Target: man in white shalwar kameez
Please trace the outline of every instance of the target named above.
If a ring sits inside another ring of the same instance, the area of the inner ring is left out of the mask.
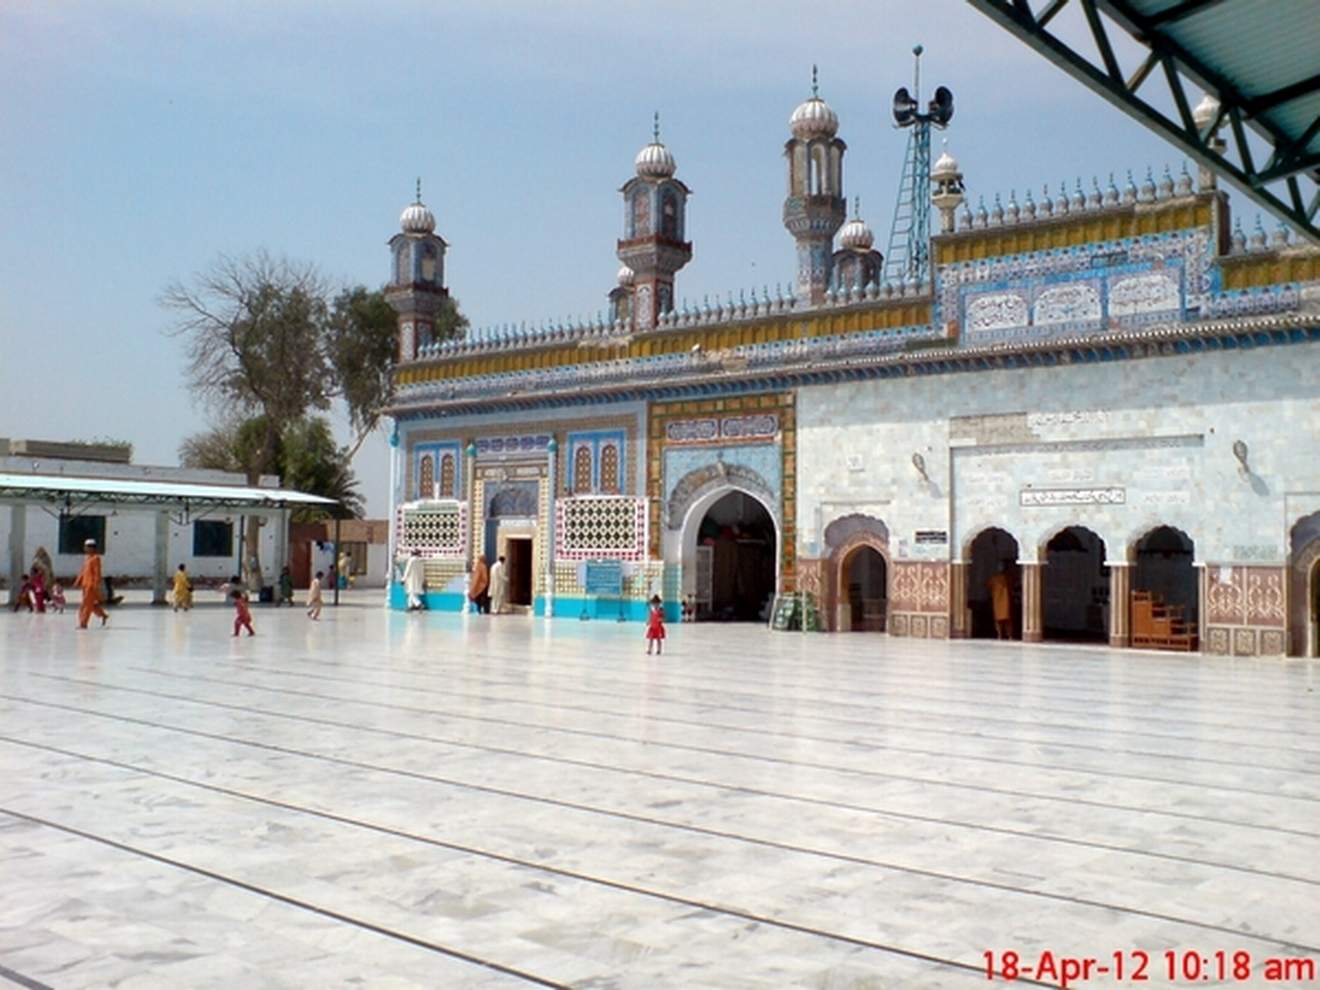
[[[418,550],[413,550],[405,566],[403,574],[403,583],[407,598],[407,607],[409,611],[424,609],[425,574],[423,561]]]
[[[504,610],[507,598],[509,583],[504,557],[500,556],[490,572],[491,601],[491,608],[492,614],[501,614]]]

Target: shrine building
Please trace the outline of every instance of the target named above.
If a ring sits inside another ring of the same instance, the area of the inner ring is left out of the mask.
[[[445,297],[445,244],[421,198],[403,210],[387,295],[398,312],[397,394],[392,408],[392,560],[419,551],[425,559],[430,608],[460,610],[475,555],[506,557],[513,606],[538,615],[643,618],[648,598],[659,594],[672,620],[688,600],[700,619],[764,620],[776,595],[802,593],[829,628],[933,639],[995,636],[990,587],[999,573],[1009,581],[1012,638],[1183,650],[1242,656],[1317,655],[1317,603],[1320,599],[1320,250],[1279,233],[1244,235],[1212,173],[1179,173],[1010,198],[971,208],[959,164],[946,152],[929,169],[936,222],[924,268],[904,280],[889,279],[870,228],[846,207],[839,119],[815,92],[789,118],[783,220],[797,247],[792,291],[677,306],[674,282],[693,254],[685,229],[689,191],[657,131],[622,190],[626,215],[608,318],[585,324],[469,331],[457,339],[437,339],[434,320]],[[622,585],[614,597],[588,585],[613,572]]]

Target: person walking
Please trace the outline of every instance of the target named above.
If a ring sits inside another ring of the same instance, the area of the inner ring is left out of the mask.
[[[987,582],[990,595],[997,639],[1005,640],[1012,639],[1011,594],[1011,585],[1006,566],[1001,563],[998,569]]]
[[[323,605],[322,583],[324,578],[324,571],[317,571],[315,576],[309,587],[307,614],[312,620],[319,620]]]
[[[231,595],[236,610],[233,631],[233,636],[237,637],[241,628],[246,628],[249,636],[255,635],[252,623],[252,618],[246,594],[240,590],[234,590]]]
[[[657,595],[653,595],[650,601],[650,607],[646,630],[646,637],[648,645],[647,654],[651,655],[653,645],[657,655],[661,655],[663,650],[663,643],[666,634],[665,630],[662,599]]]
[[[286,604],[290,606],[294,604],[293,590],[294,591],[292,574],[289,566],[285,565],[282,569],[278,582],[278,594],[277,607]]]
[[[185,564],[181,563],[174,574],[172,593],[173,599],[173,609],[176,613],[180,609],[187,611],[191,608],[193,591],[191,583],[187,574]]]
[[[469,599],[476,607],[478,613],[489,614],[490,610],[489,579],[489,568],[484,554],[478,554],[472,571],[469,589]]]
[[[403,575],[403,585],[407,600],[407,611],[413,611],[425,609],[425,566],[419,550],[414,549],[405,564]]]
[[[84,543],[84,562],[74,584],[83,590],[82,601],[78,614],[78,629],[86,629],[91,615],[95,614],[100,617],[102,627],[106,624],[109,616],[101,605],[101,591],[103,583],[102,570],[102,559],[98,551],[95,539],[88,538]]]
[[[490,570],[491,609],[492,613],[498,615],[504,611],[507,599],[509,586],[509,580],[504,556],[499,556],[495,564]]]

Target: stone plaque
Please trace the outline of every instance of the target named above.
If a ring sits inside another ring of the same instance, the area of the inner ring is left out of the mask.
[[[1020,507],[1043,507],[1089,505],[1121,505],[1126,503],[1126,490],[1122,487],[1102,487],[1096,488],[1040,489],[1021,489],[1020,494]]]

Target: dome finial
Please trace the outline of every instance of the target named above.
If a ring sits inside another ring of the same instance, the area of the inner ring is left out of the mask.
[[[854,217],[860,219],[860,195],[854,197]]]
[[[654,143],[659,143],[659,115],[657,109],[653,114],[653,139]]]
[[[812,69],[812,98],[818,98],[818,72],[817,65],[813,62]]]
[[[419,175],[416,180],[416,195],[415,202],[420,203],[422,202],[421,193],[421,180]]]

